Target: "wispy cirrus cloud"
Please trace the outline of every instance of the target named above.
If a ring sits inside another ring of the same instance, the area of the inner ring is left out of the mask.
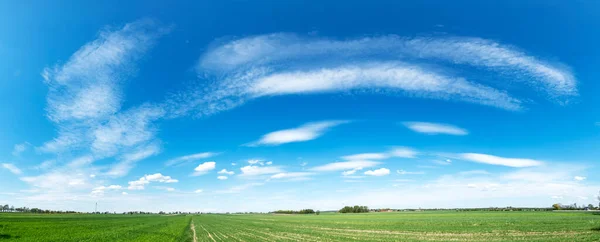
[[[459,155],[459,157],[466,160],[479,163],[504,166],[520,168],[525,167],[529,167],[540,166],[544,164],[545,162],[538,160],[522,158],[509,158],[496,156],[492,155],[475,153],[464,153]]]
[[[258,166],[248,165],[250,166],[245,166],[240,168],[241,174],[239,175],[244,176],[256,176],[274,174],[278,173],[282,173],[285,171],[279,167],[273,166]]]
[[[322,172],[334,171],[349,170],[361,168],[365,168],[377,166],[378,165],[382,163],[380,162],[364,160],[355,160],[353,161],[335,162],[326,164],[324,165],[311,168],[309,170],[313,171]]]
[[[202,115],[208,115],[238,106],[249,100],[266,96],[344,92],[355,90],[384,90],[415,97],[463,101],[513,110],[522,109],[523,102],[507,93],[484,84],[480,81],[449,74],[440,70],[456,68],[461,65],[471,66],[491,73],[501,78],[508,78],[524,82],[546,93],[554,100],[565,99],[577,95],[577,82],[569,67],[561,63],[553,63],[531,55],[512,46],[481,38],[440,36],[436,37],[404,37],[389,35],[341,40],[329,38],[306,37],[293,34],[277,33],[248,37],[215,44],[199,60],[197,68],[200,76],[217,78],[216,85],[172,96],[173,116],[192,112]]]
[[[209,158],[217,155],[220,153],[210,152],[201,152],[203,153],[198,153],[179,157],[171,159],[166,162],[165,163],[166,166],[171,166],[183,164],[195,161],[201,159]]]
[[[395,157],[406,158],[415,158],[418,153],[417,151],[411,148],[407,147],[395,147],[383,153],[362,153],[344,156],[341,157],[342,159],[351,161],[356,160],[382,160],[391,158]]]
[[[318,138],[331,128],[348,122],[349,121],[337,120],[331,121],[324,121],[308,123],[296,128],[281,130],[272,132],[264,135],[257,141],[245,145],[249,146],[274,145],[279,145],[288,143],[309,141]]]
[[[137,162],[158,154],[160,151],[160,147],[156,144],[150,144],[150,145],[143,147],[130,153],[125,154],[120,158],[120,162],[114,164],[106,174],[106,175],[114,177],[121,177],[129,173],[129,172]]]
[[[16,175],[21,175],[22,173],[22,172],[18,167],[13,164],[9,163],[1,163],[2,167],[7,170]]]
[[[415,132],[423,133],[428,134],[438,134],[459,135],[468,135],[468,130],[453,125],[440,123],[420,122],[404,122],[403,125]]]

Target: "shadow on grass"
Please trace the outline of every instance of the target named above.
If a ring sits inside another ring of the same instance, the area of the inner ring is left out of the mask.
[[[600,227],[596,227],[594,228],[590,229],[593,231],[600,232]]]
[[[14,237],[12,235],[6,234],[0,234],[0,239],[10,239]],[[13,238],[20,238],[20,236],[16,236],[16,237]]]

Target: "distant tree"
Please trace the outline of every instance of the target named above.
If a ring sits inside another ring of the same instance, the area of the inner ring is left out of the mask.
[[[561,204],[555,203],[557,204],[553,204],[552,206],[554,210],[560,210],[561,208]]]
[[[318,209],[316,212],[316,215],[320,215],[320,211]]]
[[[599,203],[598,202],[598,207],[600,210],[600,190],[599,193],[597,197],[597,199]]]

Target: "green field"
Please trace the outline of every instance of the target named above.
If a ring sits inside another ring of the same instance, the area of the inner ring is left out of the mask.
[[[0,240],[15,241],[195,241],[292,241],[600,241],[600,216],[589,213],[531,212],[398,212],[392,213],[348,214],[323,213],[319,215],[183,215],[172,216],[150,215],[43,215],[21,214],[0,214]]]

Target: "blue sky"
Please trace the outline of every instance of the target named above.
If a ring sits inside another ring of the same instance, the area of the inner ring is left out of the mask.
[[[415,3],[392,1],[307,3],[303,1],[164,3],[143,1],[88,3],[76,1],[37,2],[29,1],[7,1],[0,4],[0,132],[0,203],[51,209],[92,211],[96,202],[102,211],[262,211],[309,208],[326,210],[354,204],[392,208],[427,207],[549,206],[553,203],[595,204],[600,185],[598,162],[600,139],[599,88],[597,68],[600,36],[592,30],[598,29],[597,2],[519,1],[477,2],[422,1]]]

